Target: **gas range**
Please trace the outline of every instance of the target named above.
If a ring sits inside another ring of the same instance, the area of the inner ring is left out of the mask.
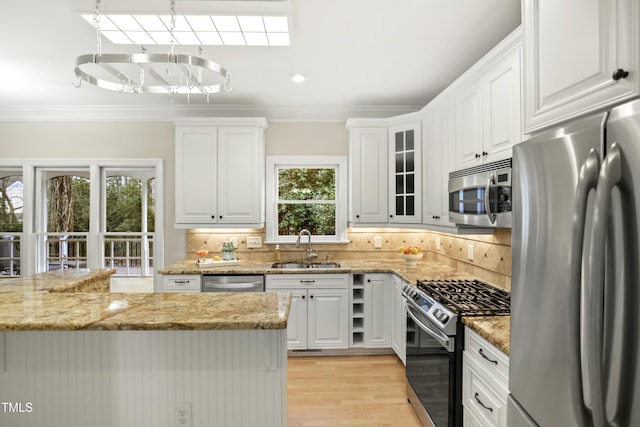
[[[415,287],[407,284],[402,290],[405,297],[413,301],[417,307],[447,335],[456,335],[456,323],[460,316],[483,316],[510,315],[510,293],[477,280],[450,280],[418,280]]]

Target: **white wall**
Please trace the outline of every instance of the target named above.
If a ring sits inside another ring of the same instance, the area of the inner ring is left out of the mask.
[[[164,160],[165,206],[165,266],[186,258],[186,231],[174,229],[175,212],[174,183],[174,124],[169,122],[153,123],[0,123],[0,156],[5,159],[14,158],[47,159],[141,159],[159,158]],[[348,155],[348,133],[343,122],[274,122],[269,124],[266,133],[266,155]]]

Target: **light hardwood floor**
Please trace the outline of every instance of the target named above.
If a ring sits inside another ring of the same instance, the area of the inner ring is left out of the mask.
[[[405,389],[406,379],[402,362],[394,355],[383,356],[313,357],[289,357],[288,362],[288,423],[289,427],[304,426],[356,426],[379,427],[385,426],[402,427],[421,427],[419,422],[407,400]]]

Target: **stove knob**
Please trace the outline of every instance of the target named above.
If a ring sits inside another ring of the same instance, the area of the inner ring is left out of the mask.
[[[445,323],[449,320],[449,316],[446,313],[442,312],[441,313],[440,317],[439,315],[439,319],[443,324]]]

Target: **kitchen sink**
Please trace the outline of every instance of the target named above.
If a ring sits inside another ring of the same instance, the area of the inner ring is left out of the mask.
[[[340,268],[341,264],[334,262],[276,262],[270,267],[277,269],[323,269]]]

